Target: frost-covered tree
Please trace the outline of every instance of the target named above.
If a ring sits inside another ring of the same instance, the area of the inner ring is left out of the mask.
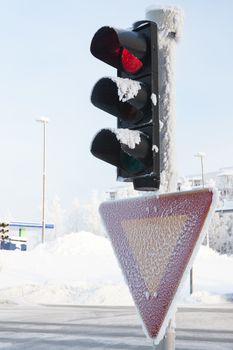
[[[216,213],[212,221],[209,232],[210,247],[215,250],[222,254],[233,255],[233,215],[231,214],[222,214]]]
[[[53,231],[51,230],[48,234],[49,237],[53,239],[58,237],[64,235],[64,227],[66,210],[62,208],[59,197],[57,195],[53,200],[51,205],[48,210],[47,220],[46,221],[54,224],[55,226],[54,230]]]
[[[81,231],[83,228],[83,207],[79,200],[76,197],[73,202],[71,207],[68,211],[66,219],[65,228],[66,233],[75,232]]]
[[[71,232],[88,231],[93,233],[97,235],[106,235],[99,212],[99,207],[101,203],[106,200],[110,200],[111,196],[110,197],[111,190],[104,193],[100,193],[94,190],[88,199],[83,203],[79,199],[75,199],[70,207],[65,210],[61,206],[59,198],[55,197],[51,204],[48,208],[47,222],[55,223],[55,230],[49,230],[47,234],[47,240],[50,240]],[[138,196],[144,194],[134,190],[132,184],[126,186],[122,186],[113,190],[115,199],[121,199]]]
[[[104,230],[102,225],[100,216],[98,210],[99,206],[103,199],[103,195],[99,195],[97,192],[93,192],[91,196],[84,204],[80,203],[77,199],[74,202],[69,214],[67,215],[66,226],[66,232],[78,232],[83,230],[88,231],[94,233],[98,235],[104,235]]]
[[[101,220],[98,209],[101,202],[102,202],[101,198],[96,191],[92,193],[90,200],[86,204],[84,208],[85,210],[85,223],[88,230],[89,231],[98,235],[104,235],[105,233],[102,225]]]

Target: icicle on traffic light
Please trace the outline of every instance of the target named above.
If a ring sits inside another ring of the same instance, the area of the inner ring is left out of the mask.
[[[95,34],[91,43],[91,52],[95,57],[117,69],[117,77],[106,77],[99,80],[94,87],[91,96],[91,102],[97,107],[117,117],[117,130],[103,129],[95,136],[91,146],[91,151],[94,156],[117,167],[117,179],[124,181],[132,181],[136,190],[154,190],[159,188],[160,182],[159,132],[158,84],[158,60],[157,27],[155,23],[147,21],[136,22],[131,30],[120,30],[105,26],[99,29]]]

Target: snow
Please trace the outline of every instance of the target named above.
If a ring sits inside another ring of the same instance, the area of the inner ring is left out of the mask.
[[[125,102],[137,96],[138,92],[141,88],[141,86],[139,82],[126,78],[119,78],[112,77],[111,79],[115,82],[118,88],[118,92],[119,100],[123,102]]]
[[[197,157],[201,157],[199,158],[203,157],[206,157],[206,153],[202,152],[198,152],[194,155]]]
[[[109,241],[105,238],[83,231],[78,233],[72,233],[59,238],[53,242],[49,242],[43,245],[41,244],[33,250],[27,252],[13,251],[1,251],[0,260],[0,277],[1,281],[0,298],[0,303],[10,300],[12,302],[34,303],[95,304],[101,304],[110,305],[113,303],[124,305],[129,303],[130,297],[121,292],[126,288],[122,282],[121,274],[112,252]]]
[[[159,149],[157,145],[153,145],[152,147],[152,151],[156,153],[158,153]]]
[[[152,93],[151,96],[152,103],[153,103],[155,107],[157,104],[157,97],[155,93]]]
[[[165,124],[161,121],[159,121],[159,123],[160,131],[161,131],[164,125]]]
[[[0,250],[0,278],[1,282],[0,293],[0,303],[33,304],[67,304],[90,305],[134,305],[118,265],[108,239],[88,232],[83,231],[76,233],[70,233],[51,242],[39,245],[30,251],[25,252]],[[233,282],[232,278],[233,264],[233,257],[221,255],[206,247],[202,246],[195,261],[193,270],[194,276],[194,294],[189,297],[189,285],[187,280],[178,303],[211,303],[228,302],[233,293]]]
[[[159,7],[154,5],[150,5],[146,10],[147,18],[156,22],[161,35],[164,39],[165,41],[170,37],[174,38],[172,37],[170,33],[175,33],[174,37],[176,41],[179,41],[182,36],[184,23],[184,13],[183,9],[177,6],[173,6]]]
[[[40,118],[36,119],[36,121],[44,123],[47,123],[51,120],[49,118],[45,116],[41,116]]]
[[[220,255],[216,252],[205,246],[202,246],[195,261],[193,270],[194,288],[194,292],[192,296],[188,296],[188,288],[185,288],[182,293],[180,300],[184,303],[203,303],[208,304],[221,303],[229,301],[233,296],[233,282],[232,275],[233,261],[233,257],[229,257],[225,255]]]
[[[141,140],[140,133],[140,131],[136,130],[123,129],[119,128],[121,129],[111,129],[113,130],[111,131],[115,133],[117,138],[120,143],[127,145],[130,149],[134,149],[136,144],[139,144]]]

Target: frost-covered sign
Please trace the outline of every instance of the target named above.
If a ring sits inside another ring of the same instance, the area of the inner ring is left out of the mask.
[[[194,258],[204,238],[208,223],[214,208],[215,191],[207,189],[197,191],[183,192],[155,196],[139,197],[125,200],[106,202],[101,205],[100,212],[104,222],[114,250],[142,321],[145,333],[157,343],[162,339],[169,321],[175,311],[175,303],[180,287],[191,267]]]

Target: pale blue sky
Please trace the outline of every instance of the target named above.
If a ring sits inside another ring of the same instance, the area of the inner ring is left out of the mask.
[[[48,203],[57,195],[65,207],[69,207],[74,198],[85,199],[93,189],[103,190],[115,185],[115,168],[96,159],[88,152],[94,134],[103,127],[115,127],[116,119],[93,107],[89,100],[92,87],[101,76],[116,75],[114,70],[91,56],[89,48],[92,37],[98,28],[105,25],[127,28],[134,22],[145,18],[145,8],[151,5],[175,4],[183,8],[185,15],[185,21],[183,38],[177,48],[177,161],[179,173],[183,175],[200,172],[200,164],[193,155],[198,151],[206,151],[205,169],[210,172],[221,167],[233,165],[231,153],[233,146],[233,112],[232,99],[233,63],[233,0],[192,0],[162,1],[157,2],[149,1],[129,0],[85,2],[70,0],[0,0],[0,68],[0,95],[1,135],[0,142],[2,171],[0,185],[1,200],[0,205],[0,213],[4,214],[11,212],[15,220],[40,220],[42,153],[42,126],[34,121],[43,114],[51,119],[48,128]]]

